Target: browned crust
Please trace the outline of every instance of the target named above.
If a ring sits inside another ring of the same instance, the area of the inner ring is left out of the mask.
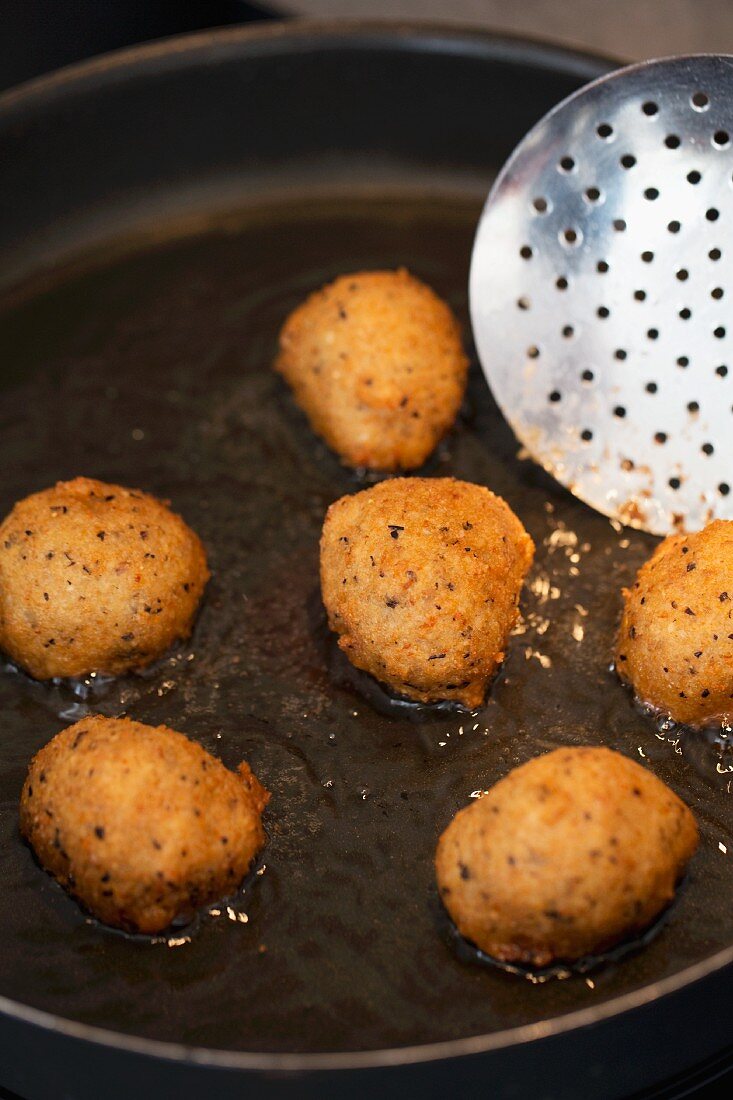
[[[204,549],[197,535],[164,503],[143,492],[86,478],[78,478],[32,495],[19,502],[0,525],[0,648],[36,679],[80,676],[95,671],[117,674],[150,664],[177,640],[188,637],[209,575]]]
[[[102,922],[125,930],[152,933],[165,929],[176,917],[188,917],[199,907],[236,891],[265,840],[260,816],[270,796],[243,762],[236,775],[198,745],[165,726],[154,728],[129,720],[88,717],[59,733],[32,759],[20,801],[20,829],[45,869]]]
[[[507,504],[484,487],[448,478],[392,479],[334,503],[327,513],[321,540],[321,588],[331,627],[339,636],[339,644],[351,662],[406,697],[426,702],[452,698],[470,707],[480,704],[503,658],[508,638],[518,615],[519,593],[534,552],[533,542]]]
[[[275,369],[284,376],[314,429],[348,466],[392,471],[420,467],[454,422],[465,391],[468,361],[462,347],[460,328],[450,308],[430,288],[403,269],[396,271],[359,272],[342,276],[309,296],[286,320],[281,331]]]
[[[733,719],[733,521],[718,520],[695,534],[670,536],[660,543],[650,559],[642,566],[631,588],[623,591],[624,607],[616,645],[615,660],[619,677],[631,684],[639,700],[680,722],[692,725],[719,724]]]
[[[513,770],[482,797],[458,813],[439,840],[435,864],[440,896],[460,933],[498,960],[544,966],[556,960],[571,961],[603,950],[644,930],[673,899],[676,885],[698,844],[698,832],[692,813],[670,789],[646,769],[616,752],[600,748],[557,749]]]

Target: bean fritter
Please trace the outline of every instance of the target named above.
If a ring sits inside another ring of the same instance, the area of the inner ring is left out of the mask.
[[[481,704],[488,685],[502,662],[509,634],[517,618],[521,586],[534,554],[533,542],[507,504],[484,487],[448,478],[391,479],[354,495],[341,498],[328,509],[321,539],[321,587],[331,629],[340,635],[338,643],[350,661],[407,698],[424,702],[454,699],[470,707]]]
[[[680,722],[695,725],[725,723],[733,719],[733,521],[715,521],[697,534],[668,536],[642,567],[632,588],[624,591],[625,604],[616,647],[616,667],[621,678],[631,684],[639,700]]]
[[[450,308],[430,288],[402,269],[345,274],[312,295],[287,318],[280,335],[280,352],[274,366],[287,381],[316,431],[347,465],[388,471],[416,468],[423,463],[454,422],[463,397],[468,365],[462,346],[459,325]]]
[[[197,908],[236,891],[265,840],[260,816],[270,796],[243,762],[236,775],[198,745],[165,726],[154,728],[129,720],[93,716],[62,731],[33,758],[21,796],[20,828],[44,868],[103,923],[126,930],[154,933],[165,929],[174,919],[191,917]]]
[[[567,748],[550,752],[514,769],[479,799],[458,813],[439,840],[436,856],[436,871],[441,899],[461,934],[489,955],[502,961],[544,966],[555,960],[571,961],[606,949],[646,928],[673,899],[675,887],[698,844],[697,826],[689,809],[664,783],[635,762],[606,748]]]
[[[95,671],[116,674],[145,666],[162,655],[175,640],[188,637],[209,574],[204,549],[197,535],[163,503],[146,493],[86,478],[78,478],[34,494],[19,502],[0,525],[0,648],[36,679],[80,676]]]

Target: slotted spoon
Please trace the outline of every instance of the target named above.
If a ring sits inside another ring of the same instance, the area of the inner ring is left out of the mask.
[[[571,491],[602,513],[658,534],[702,527],[714,517],[733,519],[733,318],[728,317],[733,287],[733,57],[700,55],[651,61],[619,70],[584,87],[547,114],[521,142],[501,172],[487,200],[475,239],[470,280],[471,317],[480,360],[496,399],[525,449]]]

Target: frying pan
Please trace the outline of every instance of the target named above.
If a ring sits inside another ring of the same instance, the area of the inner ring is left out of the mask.
[[[317,539],[329,502],[364,485],[317,442],[269,365],[281,319],[308,291],[340,271],[405,264],[448,298],[467,326],[466,281],[473,230],[492,177],[519,138],[553,104],[612,63],[531,43],[438,28],[303,24],[184,37],[94,61],[7,93],[0,102],[0,424],[3,464],[0,510],[33,489],[81,473],[143,487],[171,499],[208,545],[214,576],[192,640],[147,673],[104,684],[38,685],[7,665],[0,675],[0,853],[0,1059],[2,1083],[29,1098],[149,1095],[401,1096],[408,1087],[429,1096],[626,1096],[704,1068],[711,1073],[729,1058],[733,933],[727,757],[705,739],[658,728],[639,711],[608,670],[620,592],[655,544],[647,535],[614,529],[521,456],[474,363],[461,423],[424,470],[488,483],[515,507],[537,542],[538,557],[524,601],[525,620],[486,706],[474,714],[402,708],[340,661],[326,630],[317,587]],[[559,744],[606,743],[646,763],[693,805],[703,842],[678,898],[648,942],[585,973],[509,974],[457,943],[436,899],[430,860],[437,837],[456,810],[518,763]],[[17,835],[17,801],[29,757],[63,726],[90,709],[180,728],[232,765],[245,756],[273,793],[264,858],[238,896],[156,942],[123,936],[95,925],[37,866]]]

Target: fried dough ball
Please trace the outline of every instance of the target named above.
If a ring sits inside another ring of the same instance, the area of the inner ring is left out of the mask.
[[[667,786],[640,765],[606,748],[568,748],[550,752],[514,769],[484,795],[457,814],[440,839],[436,855],[436,870],[441,899],[461,934],[485,952],[502,961],[544,966],[555,960],[571,961],[604,950],[647,927],[673,899],[676,884],[698,844],[697,826],[689,809]]]
[[[482,703],[488,685],[502,661],[508,637],[518,615],[519,591],[534,554],[533,542],[507,504],[484,487],[452,479],[391,479],[352,496],[345,496],[329,507],[321,539],[321,587],[331,629],[340,635],[339,645],[353,665],[366,671],[405,697],[424,702],[453,699],[471,707]]]
[[[86,478],[78,478],[34,494],[19,502],[0,525],[0,648],[36,679],[79,676],[95,671],[116,674],[145,666],[162,655],[175,640],[188,637],[209,573],[203,546],[194,532],[163,503],[148,494]]]
[[[243,762],[236,775],[197,744],[165,726],[154,728],[131,720],[88,717],[59,733],[32,760],[21,796],[20,828],[44,868],[103,923],[130,931],[153,933],[163,930],[176,918],[190,918],[197,908],[236,891],[265,840],[260,816],[270,796]]]
[[[287,380],[313,428],[347,465],[388,471],[417,468],[424,462],[455,420],[465,390],[468,362],[462,347],[459,325],[450,308],[430,288],[402,269],[343,275],[311,296],[287,318],[280,335],[280,352],[274,366]]]
[[[733,521],[715,521],[697,534],[668,536],[642,567],[631,590],[624,590],[625,605],[616,647],[616,667],[621,678],[631,684],[638,699],[682,723],[701,725],[729,721],[733,716]]]

